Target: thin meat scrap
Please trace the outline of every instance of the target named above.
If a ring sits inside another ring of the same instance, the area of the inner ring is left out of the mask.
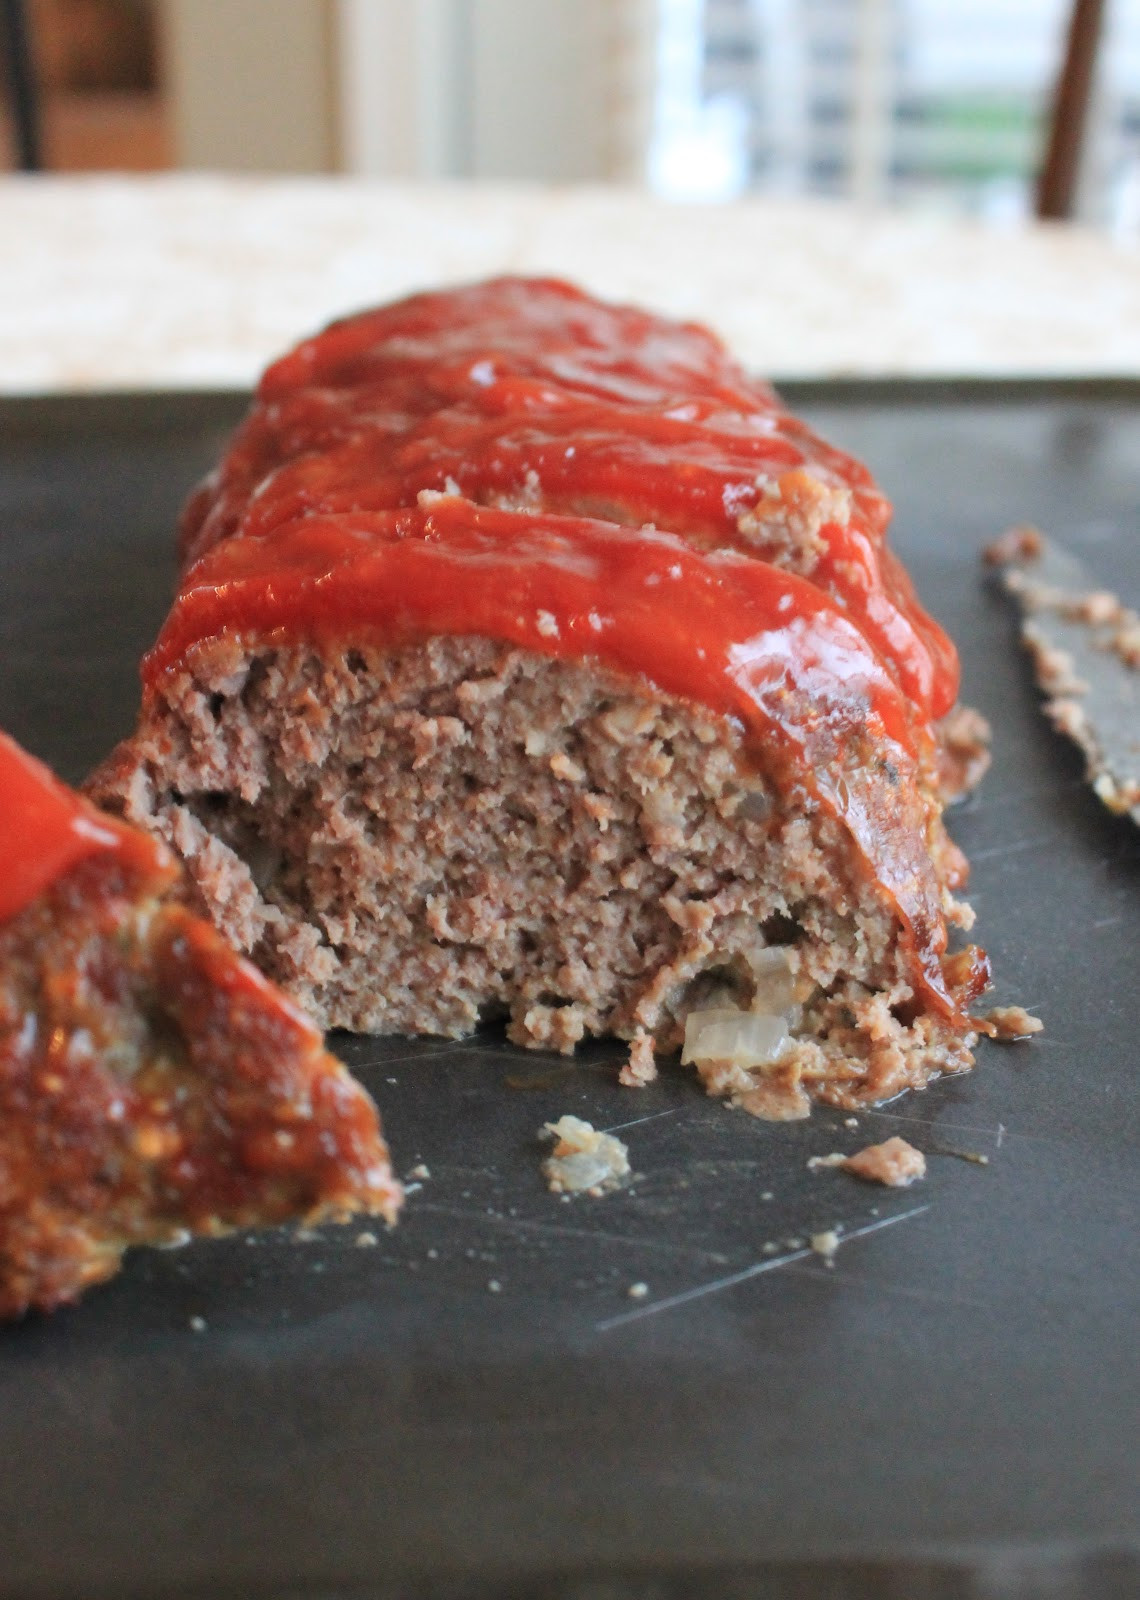
[[[312,1221],[364,1212],[394,1217],[399,1198],[373,1104],[325,1050],[314,1026],[206,923],[172,898],[182,877],[171,854],[157,841],[97,812],[0,734],[0,1318],[55,1307],[116,1272],[126,1247],[296,1218]]]
[[[988,979],[980,949],[948,953],[947,924],[971,922],[956,896],[967,866],[941,826],[946,793],[981,771],[983,728],[940,723],[956,706],[958,659],[885,543],[890,507],[863,466],[819,439],[701,328],[598,302],[558,281],[506,279],[415,297],[338,323],[271,366],[220,467],[192,498],[183,519],[180,593],[145,665],[140,726],[92,779],[91,793],[177,850],[217,926],[323,1023],[367,1032],[466,1035],[484,1018],[503,1017],[517,1044],[568,1051],[589,1035],[634,1040],[637,1082],[651,1076],[653,1051],[684,1050],[708,1085],[762,1116],[803,1116],[813,1097],[853,1107],[971,1064],[971,1004]]]

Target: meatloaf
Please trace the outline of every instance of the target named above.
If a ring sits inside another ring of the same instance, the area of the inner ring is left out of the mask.
[[[165,846],[96,812],[5,737],[0,739],[0,1318],[54,1307],[115,1272],[126,1247],[294,1218],[317,1220],[363,1211],[393,1217],[399,1198],[373,1104],[324,1049],[313,1024],[224,942],[215,929],[173,898],[180,872]]]
[[[221,465],[197,491],[183,515],[179,595],[144,668],[139,728],[91,779],[90,794],[169,844],[186,862],[200,907],[320,1023],[368,1032],[466,1035],[485,1019],[503,1019],[515,1043],[567,1051],[591,1034],[632,1040],[628,1082],[652,1076],[654,1052],[684,1047],[709,1086],[764,1116],[802,1116],[811,1096],[851,1107],[971,1064],[971,1003],[987,981],[985,954],[973,947],[949,955],[946,924],[973,920],[956,896],[966,865],[941,824],[947,785],[979,767],[978,725],[955,708],[958,660],[886,544],[890,506],[864,467],[818,438],[702,328],[599,302],[559,281],[505,279],[417,296],[337,323],[271,366]]]

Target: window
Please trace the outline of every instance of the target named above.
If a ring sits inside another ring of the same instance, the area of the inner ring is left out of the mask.
[[[720,199],[752,191],[840,195],[1000,217],[1028,213],[1069,15],[1069,0],[657,0],[657,77],[648,179],[656,191],[669,197]],[[1081,209],[1086,217],[1125,228],[1140,228],[1140,0],[1118,0],[1109,6],[1086,154]]]

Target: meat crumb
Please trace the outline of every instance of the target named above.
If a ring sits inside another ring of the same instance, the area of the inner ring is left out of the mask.
[[[841,1241],[838,1233],[834,1228],[814,1233],[810,1237],[809,1242],[812,1250],[823,1258],[825,1265],[830,1268],[834,1266],[834,1257]]]
[[[824,1169],[842,1167],[846,1162],[848,1158],[843,1152],[833,1152],[827,1155],[811,1157],[806,1163],[809,1170],[816,1171]]]
[[[363,1248],[376,1246],[378,1242],[377,1235],[373,1232],[367,1230],[358,1234],[355,1239],[355,1246]]]
[[[628,1061],[622,1066],[619,1076],[619,1084],[628,1087],[643,1087],[655,1080],[658,1076],[652,1036],[640,1029],[630,1044]]]
[[[627,1295],[630,1299],[638,1300],[646,1298],[649,1292],[648,1285],[644,1282],[636,1282],[628,1286]]]
[[[994,1007],[979,1021],[990,1038],[1001,1041],[1022,1039],[1043,1031],[1044,1025],[1041,1020],[1031,1014],[1021,1005]]]
[[[869,1146],[842,1161],[842,1168],[866,1181],[877,1182],[889,1187],[905,1187],[926,1175],[926,1163],[924,1155],[902,1138],[894,1136],[880,1144]]]
[[[1097,626],[1121,622],[1124,609],[1118,597],[1110,591],[1091,591],[1083,596],[1073,598],[1065,607],[1065,613],[1074,620],[1081,621]]]
[[[620,1186],[631,1170],[626,1146],[614,1136],[596,1131],[590,1123],[571,1115],[564,1115],[558,1122],[545,1124],[542,1133],[556,1141],[553,1154],[542,1163],[542,1172],[552,1193],[561,1194],[586,1193],[596,1198]]]
[[[1039,530],[1029,525],[1021,525],[1010,528],[983,550],[983,560],[987,565],[1000,566],[1019,560],[1025,561],[1039,558],[1044,550],[1043,537]]]
[[[409,1174],[410,1178],[418,1180],[427,1180],[431,1175],[428,1166],[423,1162],[412,1168]]]
[[[1050,643],[1045,635],[1034,624],[1026,622],[1023,628],[1023,637],[1032,654],[1038,683],[1046,695],[1079,696],[1088,693],[1089,685],[1076,674],[1073,657],[1069,652]]]
[[[990,766],[992,731],[990,725],[981,713],[970,707],[957,706],[940,720],[937,726],[938,748],[939,785],[947,802],[962,798],[977,786]]]
[[[1137,619],[1134,613],[1125,613],[1130,620],[1115,634],[1112,644],[1117,654],[1124,664],[1134,669],[1140,669],[1140,619]]]

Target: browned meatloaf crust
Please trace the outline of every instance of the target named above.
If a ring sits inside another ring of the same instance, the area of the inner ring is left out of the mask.
[[[150,667],[140,727],[91,780],[92,797],[168,841],[186,862],[199,899],[226,935],[328,1027],[463,1036],[485,1018],[504,1018],[516,1043],[567,1050],[591,1034],[636,1040],[643,1082],[646,1048],[679,1048],[689,1014],[710,1009],[780,1013],[790,1034],[771,1059],[692,1054],[707,1084],[762,1115],[803,1115],[809,1095],[847,1106],[885,1097],[971,1063],[969,1004],[986,980],[982,953],[946,954],[946,921],[969,927],[973,915],[954,898],[966,865],[941,828],[943,792],[981,769],[984,728],[958,714],[941,745],[904,687],[896,692],[911,725],[909,753],[859,701],[838,735],[826,706],[849,693],[842,675],[796,715],[823,752],[827,771],[797,765],[734,716],[597,658],[451,628],[434,638],[372,622],[338,634],[304,622],[243,628],[240,616],[171,643],[188,606],[232,592],[218,575],[227,560],[259,561],[269,541],[335,536],[446,543],[446,516],[431,520],[437,496],[457,518],[476,490],[402,464],[392,503],[426,506],[422,522],[377,533],[378,519],[314,497],[298,508],[291,483],[282,527],[267,531],[282,473],[320,478],[329,451],[357,436],[327,422],[332,409],[358,404],[383,451],[408,423],[382,413],[375,386],[354,403],[357,371],[268,386],[223,468],[191,503],[183,536],[190,554],[181,599]],[[885,504],[868,479],[795,426],[797,446],[816,451],[813,479],[797,468],[790,488],[756,476],[740,527],[763,553],[732,560],[777,578],[818,568],[821,590],[843,588],[845,572],[823,577],[828,538],[882,540]],[[523,428],[513,440],[519,492],[486,497],[520,523],[542,517],[544,486]],[[706,552],[729,571],[713,533],[645,536]],[[548,524],[567,538],[611,524],[572,524],[564,491]],[[783,428],[785,415],[759,386],[747,401]],[[539,609],[539,634],[558,633],[554,617]],[[612,494],[607,511],[624,537],[621,508]],[[392,361],[415,363],[405,340]]]
[[[337,1218],[359,1211],[394,1215],[399,1197],[371,1101],[322,1047],[315,1029],[200,918],[164,898],[170,887],[171,867],[150,870],[136,857],[99,853],[87,857],[0,927],[0,1318],[55,1307],[116,1272],[126,1247],[297,1219]]]

